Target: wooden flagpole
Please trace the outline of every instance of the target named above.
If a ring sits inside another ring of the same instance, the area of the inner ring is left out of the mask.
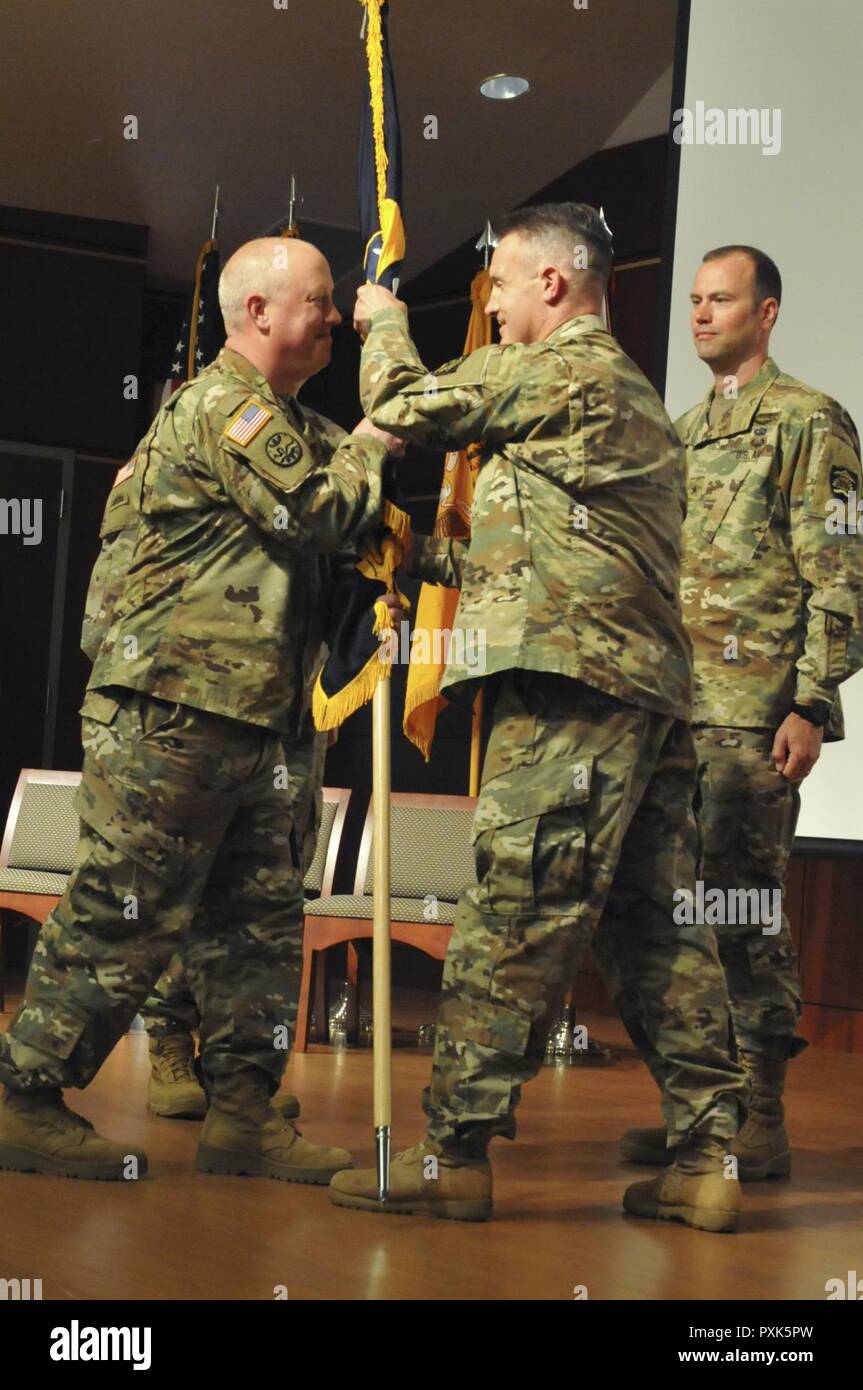
[[[390,890],[391,718],[391,682],[389,672],[376,683],[373,699],[373,810],[374,832],[373,941],[373,1064],[374,1087],[373,1102],[378,1191],[382,1204],[388,1200],[391,1133],[391,987]]]
[[[373,944],[373,1106],[378,1194],[381,1203],[386,1204],[389,1194],[392,1095],[391,1062],[392,1039],[391,1018],[390,826],[391,788],[391,684],[388,669],[377,682],[373,698],[373,813],[374,835]],[[361,0],[365,12],[360,40],[365,43],[373,114],[373,142],[375,147],[379,226],[383,226],[382,215],[386,189],[386,152],[383,146],[383,76],[380,44],[381,0]]]

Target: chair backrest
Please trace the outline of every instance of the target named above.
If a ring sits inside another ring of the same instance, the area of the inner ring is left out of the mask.
[[[74,808],[74,799],[82,773],[25,768],[21,771],[8,814],[0,855],[0,868],[14,868],[71,874],[79,835],[79,819]]]
[[[22,769],[10,807],[0,853],[0,867],[72,873],[81,824],[73,804],[82,773],[34,769]],[[314,857],[304,880],[305,890],[325,896],[331,894],[336,862],[350,798],[349,789],[323,788],[322,821]]]
[[[323,787],[322,792],[322,818],[314,857],[304,879],[304,888],[307,893],[315,893],[321,896],[331,896],[336,863],[351,794],[349,789]]]
[[[390,846],[392,897],[420,898],[432,895],[443,901],[455,902],[464,888],[475,881],[475,864],[470,834],[477,799],[466,796],[408,793],[393,793],[391,799]],[[373,806],[370,801],[359,853],[354,893],[360,895],[372,893],[374,881],[373,841],[374,837]]]

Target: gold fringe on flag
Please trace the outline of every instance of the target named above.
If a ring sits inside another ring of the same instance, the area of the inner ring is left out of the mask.
[[[460,592],[440,585],[422,584],[417,607],[415,634],[425,631],[428,640],[412,645],[403,719],[403,732],[429,761],[438,714],[448,703],[438,690],[446,663],[433,659],[441,644],[432,640],[434,632],[452,631]],[[470,540],[470,518],[475,482],[479,467],[481,446],[471,445],[465,449],[447,454],[433,536]],[[472,310],[464,349],[465,355],[491,342],[491,323],[484,311],[491,292],[491,284],[487,269],[476,273],[471,284]],[[415,658],[415,649],[429,653],[429,660],[422,661]]]
[[[379,213],[387,196],[387,176],[388,161],[385,144],[384,111],[383,43],[381,17],[381,7],[385,0],[360,0],[367,12],[366,52],[370,91],[370,100],[373,124],[373,140],[375,156],[377,195]]]
[[[340,727],[343,722],[370,700],[379,681],[390,677],[397,642],[380,642],[359,672],[330,697],[322,686],[321,672],[317,677],[312,696],[312,715],[316,730],[327,731]],[[408,611],[412,605],[395,583],[396,572],[413,544],[409,515],[389,501],[384,501],[382,519],[387,529],[378,545],[367,541],[363,554],[356,567],[364,577],[382,582],[387,593],[396,595],[402,608]],[[372,635],[380,639],[382,634],[395,631],[388,606],[380,599],[375,602]]]
[[[385,653],[383,643],[360,671],[344,686],[332,696],[327,696],[323,688],[320,673],[313,688],[312,703],[312,714],[315,727],[318,731],[329,731],[340,727],[343,722],[372,699],[379,680],[391,677],[392,662]],[[384,630],[393,628],[391,616],[387,607],[381,600],[374,604],[375,619],[372,632],[377,636]]]
[[[389,165],[386,149],[383,50],[381,7],[385,0],[358,0],[367,11],[366,53],[370,93],[379,226],[382,244],[375,275],[377,281],[390,265],[404,258],[406,243],[401,211],[397,202],[387,197],[387,173]],[[368,252],[368,245],[374,237],[367,243],[364,259]]]

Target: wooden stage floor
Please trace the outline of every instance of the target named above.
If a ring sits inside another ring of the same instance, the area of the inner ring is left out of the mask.
[[[620,1203],[625,1185],[651,1173],[619,1161],[615,1143],[626,1126],[657,1122],[654,1085],[644,1067],[629,1049],[609,1068],[548,1068],[525,1090],[517,1142],[496,1141],[492,1149],[496,1186],[496,1217],[485,1226],[379,1216],[334,1208],[323,1189],[252,1179],[208,1177],[192,1170],[199,1123],[152,1118],[144,1107],[149,1058],[144,1034],[125,1037],[91,1087],[66,1098],[105,1133],[146,1146],[151,1177],[139,1183],[98,1184],[0,1172],[0,1278],[42,1278],[43,1299],[180,1299],[269,1300],[283,1284],[291,1300],[572,1300],[574,1286],[585,1285],[590,1300],[752,1299],[825,1300],[825,1282],[863,1267],[863,1057],[809,1049],[792,1067],[788,1102],[795,1159],[791,1180],[745,1185],[745,1221],[737,1236],[717,1236],[624,1216]],[[347,1145],[362,1164],[372,1163],[371,1052],[318,1047],[291,1060],[285,1081],[303,1100],[302,1129],[311,1140]],[[429,1073],[429,1053],[403,1048],[394,1055],[394,1148],[408,1147],[423,1133],[417,1096]],[[623,1032],[616,1020],[596,1019],[596,1037],[622,1045]]]

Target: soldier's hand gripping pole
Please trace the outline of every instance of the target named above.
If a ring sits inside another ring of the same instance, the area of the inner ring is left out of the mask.
[[[374,1117],[378,1191],[381,1203],[388,1201],[389,1183],[391,1109],[391,953],[390,930],[390,802],[391,782],[390,759],[390,679],[378,680],[373,697],[373,809],[374,831],[373,960],[373,1013]]]

